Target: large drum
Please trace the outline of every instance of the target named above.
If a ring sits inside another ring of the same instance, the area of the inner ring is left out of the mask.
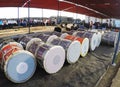
[[[98,48],[101,42],[102,34],[102,30],[100,31],[101,30],[91,29],[93,30],[89,30],[87,31],[96,33],[97,37],[97,43],[96,45]]]
[[[53,45],[59,45],[63,47],[65,49],[66,53],[66,58],[67,62],[71,64],[77,62],[80,56],[81,48],[81,43],[80,45],[79,41],[72,41],[60,38],[55,38],[57,37],[54,38],[53,36],[53,40],[47,43],[49,43]]]
[[[34,41],[38,40],[36,41],[40,41],[42,40],[38,38],[34,38],[27,36],[22,36],[19,40],[18,42],[25,48],[23,49],[27,49],[28,45],[33,41],[36,40]]]
[[[96,33],[87,31],[88,32],[84,31],[80,32],[82,31],[78,32],[76,32],[72,35],[78,36],[76,37],[88,38],[90,42],[89,45],[90,51],[94,51],[97,45],[97,38],[98,40]]]
[[[48,35],[44,34],[40,34],[36,37],[39,38],[44,42],[50,42],[51,41],[53,37],[58,37],[55,35]]]
[[[25,49],[27,44],[31,39],[32,38],[27,36],[23,35],[25,36],[20,37],[18,41],[23,47]]]
[[[18,43],[15,42],[11,42],[7,44],[2,47],[0,51],[0,61],[1,67],[4,71],[7,78],[11,81],[15,83],[21,83],[25,82],[30,79],[33,75],[35,71],[36,67],[36,62],[35,58],[30,52],[26,51],[23,50],[22,46]]]
[[[33,40],[35,41],[30,41],[28,47],[27,45],[27,50],[34,54],[35,56],[38,60],[38,61],[42,68],[44,68],[46,72],[50,74],[58,72],[62,67],[64,63],[65,59],[65,49],[64,51],[63,47],[59,46],[54,46],[47,44],[44,43],[44,42],[36,40],[37,41]]]
[[[112,47],[116,46],[116,44],[118,37],[118,32],[114,32],[110,31],[112,32],[107,32],[102,35],[102,43],[107,45],[114,46]]]
[[[83,38],[77,37],[70,35],[68,35],[64,38],[66,39],[74,41],[76,40],[80,42],[81,44],[81,56],[84,57],[85,57],[88,52],[89,48],[89,39],[87,38]]]

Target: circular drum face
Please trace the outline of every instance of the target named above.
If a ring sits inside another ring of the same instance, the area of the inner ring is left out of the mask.
[[[81,45],[79,41],[73,41],[68,48],[67,53],[67,59],[68,63],[73,63],[77,62],[80,56],[81,50]]]
[[[84,39],[81,45],[81,56],[84,57],[87,55],[89,48],[89,39],[88,38],[84,38]]]
[[[45,71],[51,74],[54,73],[58,72],[62,67],[64,63],[65,59],[65,50],[60,46],[54,46],[50,48],[44,55],[44,59],[43,64]]]
[[[4,68],[5,76],[6,74],[7,78],[13,82],[17,83],[21,83],[26,81],[32,77],[35,71],[36,67],[36,61],[34,57],[30,52],[26,51],[18,51],[16,52],[12,55],[10,57],[6,62]]]

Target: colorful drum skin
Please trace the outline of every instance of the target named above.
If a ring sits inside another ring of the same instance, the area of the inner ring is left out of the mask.
[[[47,73],[52,74],[57,72],[63,67],[65,60],[65,49],[64,51],[63,47],[59,46],[53,46],[45,43],[41,41],[35,40],[37,41],[33,40],[35,41],[30,41],[32,42],[28,45],[27,50],[34,54],[35,56],[38,60],[38,61],[42,68],[44,68]]]
[[[10,42],[12,43],[9,43],[3,46],[0,51],[1,53],[2,58],[0,62],[3,70],[4,70],[6,77],[11,81],[15,83],[21,83],[25,82],[30,79],[33,75],[36,69],[36,62],[35,57],[32,55],[33,54],[27,51],[24,51],[21,45],[15,42]]]
[[[65,49],[66,53],[66,59],[68,63],[72,64],[78,61],[78,60],[80,56],[81,48],[81,43],[80,45],[79,41],[72,41],[60,38],[52,38],[54,39],[50,42],[47,42],[53,45],[57,45],[61,46]]]
[[[89,48],[89,39],[87,38],[83,38],[77,37],[70,35],[68,35],[64,38],[72,41],[78,40],[76,41],[79,41],[81,44],[81,56],[84,57],[87,55]]]

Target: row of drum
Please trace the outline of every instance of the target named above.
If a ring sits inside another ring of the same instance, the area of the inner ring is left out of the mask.
[[[99,35],[97,36],[98,33],[89,32],[84,34],[82,33],[78,34],[78,32],[73,34],[75,35],[69,35],[66,33],[62,33],[54,32],[54,36],[53,33],[53,32],[46,35],[46,34],[37,33],[35,34],[22,36],[19,38],[18,43],[16,42],[10,42],[4,43],[3,41],[0,45],[0,61],[1,67],[5,73],[6,77],[11,81],[15,83],[21,83],[25,82],[30,79],[33,75],[35,71],[36,67],[36,60],[38,63],[47,73],[52,74],[57,72],[63,67],[65,60],[70,64],[77,62],[80,56],[85,57],[88,51],[89,50],[94,51],[95,48],[100,45],[101,39],[99,40],[95,38],[97,37],[98,39]],[[76,35],[81,35],[82,34],[85,36],[79,37]],[[59,38],[60,37],[62,38]]]
[[[11,81],[15,83],[21,83],[25,82],[29,79],[31,78],[35,71],[36,67],[36,59],[40,65],[44,68],[47,73],[52,74],[57,72],[61,69],[64,64],[65,60],[69,63],[71,64],[75,63],[79,59],[80,55],[84,57],[87,54],[89,46],[89,42],[88,38],[80,38],[69,35],[66,36],[64,33],[62,36],[65,36],[66,39],[59,38],[55,35],[36,34],[32,36],[24,36],[20,37],[18,41],[20,43],[14,42],[10,42],[4,43],[3,41],[0,45],[0,60],[1,68],[5,73],[6,77]],[[82,52],[81,53],[81,48],[82,42],[84,43]],[[68,37],[69,40],[67,40]],[[27,50],[24,50],[25,49]]]

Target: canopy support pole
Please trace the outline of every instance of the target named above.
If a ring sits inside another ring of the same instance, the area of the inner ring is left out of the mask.
[[[60,8],[59,3],[60,5],[59,0],[58,1],[58,8],[57,19],[57,25],[59,22],[59,12]]]
[[[20,23],[19,12],[19,5],[18,7],[18,28],[19,30]]]
[[[28,3],[28,33],[30,33],[30,0]]]
[[[119,31],[118,39],[116,44],[114,53],[112,63],[113,66],[116,66],[115,60],[116,62],[117,53],[119,46],[120,34],[120,33]]]

